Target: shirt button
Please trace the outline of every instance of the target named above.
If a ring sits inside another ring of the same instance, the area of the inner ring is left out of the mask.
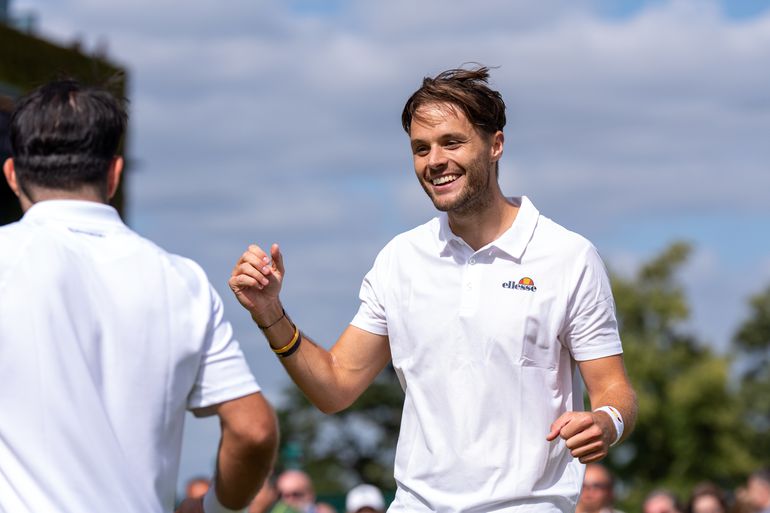
[[[476,263],[476,259],[475,258],[471,258],[469,261],[470,264],[472,265]]]
[[[469,281],[466,285],[466,287],[469,291],[470,290],[472,289],[472,285]]]

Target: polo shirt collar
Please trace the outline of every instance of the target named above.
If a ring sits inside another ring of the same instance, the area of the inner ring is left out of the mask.
[[[124,225],[116,209],[109,205],[92,201],[72,200],[45,200],[33,204],[24,214],[21,222],[31,222],[35,223],[55,221],[60,221],[70,223],[81,223],[113,225]]]
[[[516,259],[521,258],[535,230],[540,214],[538,210],[526,196],[507,198],[510,202],[520,207],[516,217],[510,228],[487,246],[493,246]],[[441,252],[448,250],[453,240],[460,244],[467,246],[464,240],[452,232],[449,223],[447,213],[443,212],[439,214],[439,225],[438,236]]]

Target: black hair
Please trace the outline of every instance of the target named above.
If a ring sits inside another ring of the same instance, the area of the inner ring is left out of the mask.
[[[94,87],[86,87],[71,79],[60,79],[39,87],[18,101],[11,115],[9,131],[12,154],[19,184],[26,191],[26,185],[58,190],[73,190],[86,186],[106,187],[106,178],[110,163],[116,154],[127,123],[125,100],[117,98],[105,90]]]

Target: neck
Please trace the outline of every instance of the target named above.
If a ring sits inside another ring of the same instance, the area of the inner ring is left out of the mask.
[[[39,187],[35,187],[30,190],[28,195],[23,193],[19,195],[20,204],[23,212],[25,212],[33,205],[38,202],[52,200],[71,200],[88,201],[106,204],[109,202],[97,187],[83,187],[74,191],[50,189]]]
[[[466,213],[448,212],[449,226],[453,233],[462,238],[472,249],[477,250],[495,240],[512,225],[520,208],[510,203],[499,191],[485,207],[477,211]]]

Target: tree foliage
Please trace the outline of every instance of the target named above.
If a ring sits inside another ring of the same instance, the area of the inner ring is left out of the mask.
[[[394,490],[393,465],[404,397],[393,368],[390,364],[377,378],[373,384],[347,409],[334,415],[326,415],[317,410],[293,384],[287,389],[288,399],[286,406],[278,411],[282,432],[281,464],[285,467],[300,466],[312,476],[317,490],[322,493],[337,493],[344,491],[361,482],[371,483],[384,490]]]
[[[740,326],[733,340],[733,348],[738,355],[738,368],[740,383],[740,399],[746,420],[750,427],[749,443],[758,459],[765,462],[770,461],[770,286],[749,300],[750,315]]]
[[[686,296],[676,277],[677,272],[686,261],[691,249],[685,243],[675,243],[646,264],[631,278],[613,276],[613,285],[627,370],[638,396],[639,412],[635,433],[621,447],[613,451],[607,463],[628,486],[627,509],[638,509],[645,494],[655,487],[667,487],[685,496],[698,481],[709,480],[730,486],[743,479],[758,463],[746,441],[748,431],[736,390],[730,384],[731,359],[726,356],[719,355],[681,327],[690,314]]]

